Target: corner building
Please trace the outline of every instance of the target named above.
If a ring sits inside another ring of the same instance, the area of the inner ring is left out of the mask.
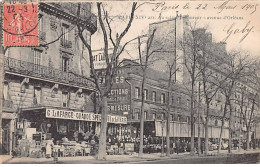
[[[76,21],[79,20],[80,24],[86,24],[87,30],[84,35],[88,42],[91,43],[91,35],[97,31],[97,19],[95,15],[91,13],[91,3],[81,3],[80,17],[77,16],[78,3],[41,3],[38,4],[39,12],[39,47],[9,47],[4,58],[4,84],[3,95],[2,144],[3,154],[11,154],[11,152],[21,146],[21,141],[25,141],[24,143],[28,149],[38,145],[41,145],[43,141],[53,139],[56,144],[65,137],[70,141],[78,142],[86,132],[95,131],[96,124],[99,122],[99,115],[96,115],[92,99],[95,90],[95,86],[90,77],[89,58],[87,54],[86,49],[77,34]],[[26,150],[22,156],[29,156]],[[82,116],[87,119],[84,120]]]

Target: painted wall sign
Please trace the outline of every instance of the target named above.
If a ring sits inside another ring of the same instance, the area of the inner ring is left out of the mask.
[[[75,120],[88,121],[101,122],[101,114],[87,113],[71,111],[54,109],[47,108],[46,111],[46,118],[50,118],[65,119]],[[112,115],[108,115],[107,118],[108,123],[121,124],[127,124],[127,118],[123,116]]]

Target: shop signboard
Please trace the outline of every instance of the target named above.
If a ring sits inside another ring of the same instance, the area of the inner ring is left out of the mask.
[[[129,83],[127,82],[126,81],[125,75],[129,72],[130,69],[128,68],[121,68],[117,70],[117,72],[113,78],[113,84],[111,89],[108,95],[109,95],[107,105],[108,103],[108,113],[112,114],[121,115],[127,115],[130,113],[131,109],[131,87]],[[99,76],[99,83],[102,85],[100,86],[104,86],[105,82],[105,72],[104,68],[103,70],[100,69],[98,74]]]
[[[107,66],[104,55],[103,51],[101,51],[93,55],[93,60],[94,68],[97,70],[101,69],[105,69]]]
[[[62,110],[56,109],[46,108],[46,118],[66,119],[71,120],[87,121],[100,122],[101,122],[101,114],[88,113],[72,111]],[[123,116],[112,115],[108,115],[107,117],[107,121],[108,123],[121,124],[127,124],[127,118]]]

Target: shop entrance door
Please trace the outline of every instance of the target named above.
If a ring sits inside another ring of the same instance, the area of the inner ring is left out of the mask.
[[[9,154],[10,152],[10,130],[9,126],[10,122],[9,120],[4,120],[3,118],[2,127],[3,127],[2,132],[2,140],[3,144],[2,147],[2,153],[5,154]]]

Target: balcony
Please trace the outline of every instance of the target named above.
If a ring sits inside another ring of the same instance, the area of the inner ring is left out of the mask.
[[[39,34],[39,40],[41,41],[45,41],[46,39],[46,32],[44,32],[40,31]]]
[[[13,101],[11,100],[7,100],[3,99],[3,109],[7,111],[15,111],[14,104],[13,106]]]
[[[77,87],[81,87],[85,89],[95,89],[95,85],[91,79],[86,77],[75,74],[71,72],[65,72],[59,69],[56,69],[40,65],[35,64],[28,62],[7,57],[5,57],[4,60],[4,68],[6,73],[10,73],[15,74],[27,76],[36,78],[51,82],[59,83]]]
[[[72,41],[66,40],[62,38],[61,38],[60,42],[61,46],[65,48],[70,49],[72,48]]]

